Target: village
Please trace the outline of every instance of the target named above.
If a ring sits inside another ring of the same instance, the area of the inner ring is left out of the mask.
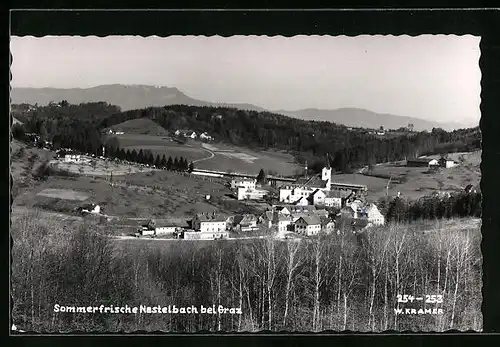
[[[367,187],[362,185],[345,184],[332,182],[331,169],[327,163],[323,169],[321,175],[297,178],[293,183],[288,182],[278,183],[282,178],[270,178],[266,184],[257,183],[257,179],[248,177],[243,178],[237,177],[230,180],[230,186],[236,198],[241,201],[254,201],[261,202],[266,200],[271,204],[261,215],[247,214],[237,214],[226,218],[215,211],[211,213],[198,214],[183,226],[176,223],[158,225],[153,219],[146,224],[141,226],[135,235],[139,237],[169,237],[188,239],[216,239],[231,238],[234,233],[244,237],[245,233],[254,235],[258,231],[283,239],[316,236],[320,233],[329,234],[333,232],[339,233],[341,226],[350,228],[354,232],[359,232],[366,228],[385,224],[385,219],[375,204],[366,202]],[[278,188],[278,196],[274,196],[276,188]],[[278,203],[271,203],[278,197]],[[203,172],[197,171],[198,176]]]
[[[228,216],[220,213],[215,209],[211,212],[198,212],[191,218],[176,218],[166,215],[159,219],[144,217],[148,222],[140,224],[132,235],[139,238],[202,240],[236,239],[240,238],[273,236],[279,239],[307,238],[321,234],[340,233],[340,230],[351,230],[355,234],[374,227],[384,225],[386,221],[384,216],[368,194],[368,185],[334,182],[330,159],[327,153],[324,166],[319,174],[310,175],[305,162],[304,174],[299,177],[286,177],[278,175],[255,175],[238,172],[202,169],[198,168],[187,170],[184,174],[191,176],[222,179],[231,190],[233,199],[243,203],[259,207],[262,213],[239,213]],[[60,168],[73,169],[77,168],[80,174],[86,173],[99,162],[103,166],[108,167],[110,162],[123,166],[123,170],[115,169],[103,173],[108,176],[110,184],[114,186],[113,174],[118,175],[147,170],[165,170],[166,167],[133,162],[107,156],[103,147],[101,155],[79,153],[69,148],[63,148],[56,151],[58,157],[50,163]],[[426,167],[430,171],[453,167],[459,164],[443,155],[440,159],[424,158],[407,159],[405,163],[405,167]],[[208,133],[198,134],[190,130],[178,130],[172,133],[172,137],[208,142],[213,139]],[[80,214],[109,217],[97,203],[79,206],[75,211]],[[27,134],[33,145],[49,150],[53,148],[50,142],[41,142],[37,134]],[[122,135],[124,131],[107,129],[105,134]],[[205,200],[210,200],[211,196],[206,194]]]

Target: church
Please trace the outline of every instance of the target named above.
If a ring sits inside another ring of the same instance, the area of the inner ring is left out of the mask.
[[[326,163],[320,174],[315,175],[311,177],[301,177],[291,184],[287,184],[281,187],[279,191],[279,201],[282,203],[304,206],[309,205],[319,205],[329,207],[334,207],[341,208],[344,201],[348,200],[354,197],[362,198],[367,192],[367,186],[359,184],[332,182],[332,170],[330,164],[329,155],[327,154],[326,159]],[[307,163],[305,170],[307,174]]]
[[[279,191],[279,201],[283,203],[301,205],[322,205],[336,207],[341,205],[341,194],[337,191],[331,191],[332,181],[332,170],[330,165],[329,156],[327,155],[326,160],[326,164],[323,168],[320,174],[309,177],[303,177],[299,178],[293,183],[281,187]],[[305,170],[307,171],[307,164]]]

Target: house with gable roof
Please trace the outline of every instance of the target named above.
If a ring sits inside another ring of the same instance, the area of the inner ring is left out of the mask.
[[[307,236],[311,236],[316,235],[321,231],[321,221],[319,217],[315,215],[309,215],[305,216],[301,216],[294,224],[294,228],[297,233]]]

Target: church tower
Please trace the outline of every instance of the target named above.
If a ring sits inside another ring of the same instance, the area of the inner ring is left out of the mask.
[[[322,180],[325,181],[326,181],[326,189],[329,190],[330,190],[331,186],[331,174],[332,174],[331,170],[329,156],[327,152],[326,159],[326,164],[324,168],[322,170]]]

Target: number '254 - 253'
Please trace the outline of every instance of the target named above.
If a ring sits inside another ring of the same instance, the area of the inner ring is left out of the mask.
[[[403,303],[418,301],[424,301],[425,298],[425,303],[431,303],[429,304],[436,303],[442,303],[443,301],[443,296],[441,295],[426,295],[423,297],[417,297],[417,298],[412,295],[408,295],[404,294],[406,295],[397,295],[398,302]]]

